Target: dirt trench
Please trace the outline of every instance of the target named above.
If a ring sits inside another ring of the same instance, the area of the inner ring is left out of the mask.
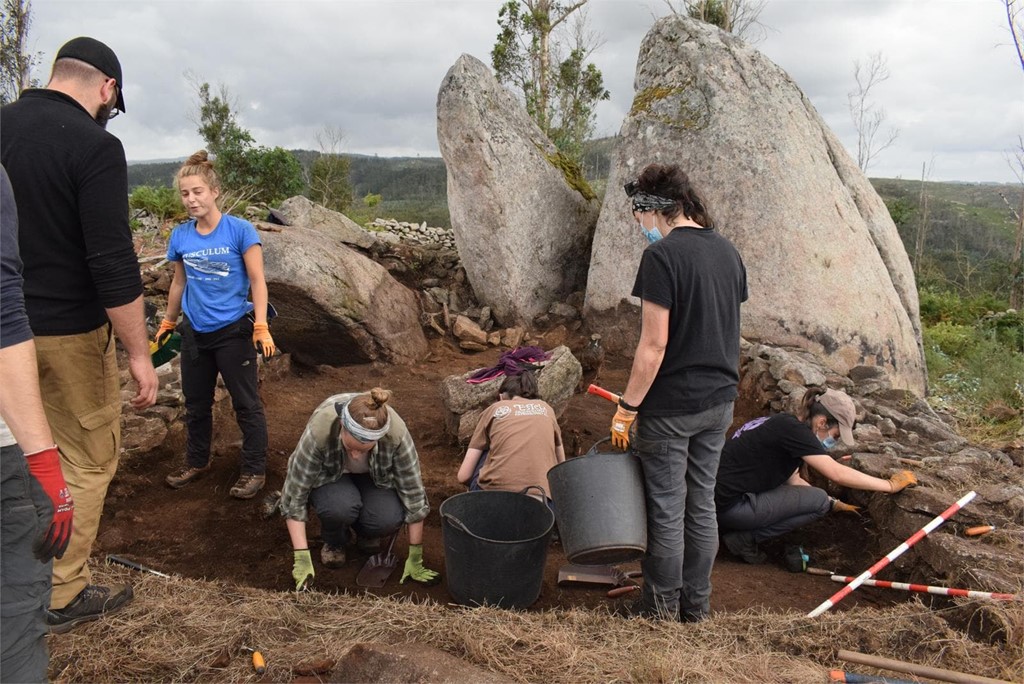
[[[212,471],[200,480],[178,491],[164,485],[164,476],[184,463],[184,429],[177,423],[159,449],[123,460],[110,488],[95,552],[98,560],[115,553],[163,572],[272,590],[291,591],[292,550],[282,518],[261,519],[261,495],[247,502],[229,498],[228,491],[238,475],[240,436],[227,400],[216,411]],[[431,509],[425,528],[425,564],[444,572],[444,552],[438,508],[443,499],[463,491],[455,477],[464,452],[444,431],[444,415],[438,386],[444,377],[495,364],[500,350],[470,354],[445,340],[432,338],[428,357],[410,367],[392,367],[376,364],[316,369],[296,367],[280,379],[268,380],[260,387],[267,411],[270,440],[266,491],[282,488],[287,460],[313,409],[329,394],[381,386],[393,390],[393,405],[407,423],[417,446]],[[840,588],[826,577],[787,572],[778,558],[785,543],[800,543],[809,554],[813,565],[849,575],[858,575],[886,551],[876,549],[874,528],[869,518],[834,515],[770,544],[766,549],[776,560],[760,566],[746,565],[721,550],[713,571],[713,611],[736,611],[751,607],[808,612]],[[567,454],[580,455],[606,435],[613,408],[604,400],[581,392],[573,397],[560,422]],[[612,604],[605,596],[606,587],[556,585],[558,569],[567,561],[557,541],[549,549],[541,595],[530,611],[582,605],[601,610]],[[365,559],[353,553],[344,568],[330,571],[319,564],[320,531],[314,517],[308,528],[316,569],[315,589],[322,592],[363,593],[354,580]],[[377,594],[401,595],[448,604],[452,600],[444,583],[429,589],[399,584],[400,569]],[[896,591],[863,587],[836,608],[847,611],[859,605],[885,605],[908,598]],[[595,378],[587,378],[611,389],[622,389],[628,377],[629,360],[609,355]],[[734,427],[755,416],[741,398],[737,403]],[[395,552],[404,559],[406,540],[400,537]],[[635,563],[623,566],[626,570],[640,567]]]

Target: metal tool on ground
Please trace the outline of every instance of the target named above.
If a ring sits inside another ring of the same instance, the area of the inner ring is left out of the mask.
[[[642,577],[642,571],[638,570],[626,571],[612,565],[598,565],[566,564],[559,569],[557,584],[561,586],[573,583],[588,584],[613,587],[607,594],[608,598],[614,598],[634,591],[641,587],[633,578]]]
[[[831,670],[829,674],[830,681],[839,682],[844,682],[848,684],[917,684],[916,680],[897,679],[875,675],[868,675],[839,670]]]
[[[399,533],[396,531],[387,542],[386,551],[381,551],[369,557],[363,567],[357,575],[356,582],[358,586],[370,588],[382,588],[399,563],[399,558],[393,554],[393,547]]]
[[[281,513],[280,505],[282,494],[280,490],[276,490],[267,494],[262,501],[260,509],[262,520],[268,520],[276,514]]]
[[[951,596],[1000,600],[1023,600],[1024,596],[1019,596],[1015,594],[990,592],[955,588],[949,588],[940,586],[867,579],[862,583],[866,585],[922,593]],[[852,582],[855,578],[838,575],[831,575],[831,580],[835,582],[844,583]]]
[[[837,654],[838,659],[882,669],[895,671],[946,682],[981,684],[1009,684],[1009,682],[935,667],[927,666],[846,650],[839,650]]]
[[[808,566],[805,570],[806,573],[814,575],[825,576],[830,576],[834,574],[834,571],[824,569],[815,567]]]
[[[640,585],[630,579],[629,584],[628,584],[608,590],[608,598],[617,598],[640,590]]]
[[[613,565],[600,565],[566,564],[559,569],[557,583],[560,586],[571,583],[606,585],[616,587],[622,586],[631,576],[639,576],[640,571],[634,571],[635,575],[625,572]]]
[[[944,511],[860,575],[813,610],[806,616],[812,618],[818,616],[831,608],[879,571],[901,555],[932,531],[944,523],[958,511],[975,498],[976,492],[972,490]]]
[[[257,674],[264,674],[266,671],[266,665],[264,657],[260,651],[249,647],[244,646],[240,648],[244,651],[251,653],[252,667]]]
[[[148,573],[165,578],[170,578],[171,575],[161,572],[135,562],[113,554],[109,554],[106,558],[107,562],[110,563],[119,565],[142,572]]]
[[[620,400],[620,396],[596,385],[590,384],[587,390],[587,392],[603,398],[617,404]]]
[[[981,525],[968,528],[963,533],[967,536],[978,536],[986,534],[995,530],[995,525]]]

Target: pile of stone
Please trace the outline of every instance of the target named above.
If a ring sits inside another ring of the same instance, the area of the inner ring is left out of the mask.
[[[428,226],[425,221],[419,224],[400,221],[393,219],[378,218],[369,224],[368,229],[378,239],[393,243],[404,242],[423,244],[435,244],[450,250],[456,250],[454,232],[451,228],[433,227]]]
[[[473,370],[461,375],[448,376],[441,382],[441,393],[445,411],[445,431],[463,444],[468,442],[484,409],[497,400],[500,387],[506,376],[502,375],[482,383],[468,383],[468,379],[477,371]],[[567,346],[562,345],[551,350],[549,359],[537,363],[538,396],[553,407],[556,416],[561,416],[575,392],[582,375],[582,366]]]

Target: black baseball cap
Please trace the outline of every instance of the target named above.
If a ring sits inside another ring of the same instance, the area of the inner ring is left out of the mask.
[[[57,54],[56,59],[71,58],[87,63],[96,68],[109,78],[115,79],[118,89],[116,108],[122,112],[126,112],[123,94],[123,80],[121,66],[115,53],[105,44],[95,39],[88,37],[78,37],[69,41],[62,46]]]

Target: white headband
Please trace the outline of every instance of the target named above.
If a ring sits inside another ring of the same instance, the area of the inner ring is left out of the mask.
[[[366,443],[378,441],[386,435],[389,429],[389,419],[382,428],[376,430],[365,427],[358,423],[351,415],[348,409],[349,401],[341,406],[340,414],[344,429],[361,442]]]

